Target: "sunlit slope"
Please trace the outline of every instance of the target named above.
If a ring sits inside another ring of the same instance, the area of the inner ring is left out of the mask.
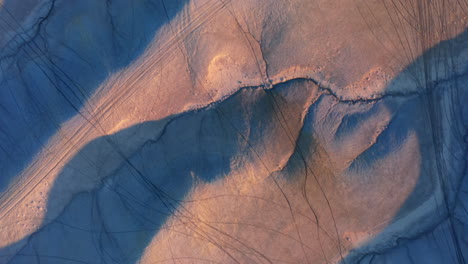
[[[439,259],[451,258],[459,262],[462,244],[452,230],[464,231],[463,195],[466,158],[466,92],[467,48],[465,3],[461,1],[410,1],[406,4],[393,1],[144,1],[87,1],[71,4],[64,1],[43,2],[24,22],[5,15],[0,22],[7,29],[3,38],[10,40],[2,51],[0,156],[2,176],[0,211],[2,259],[14,263],[56,263],[98,260],[151,263],[159,261],[238,263],[318,263],[370,261],[376,251],[383,262],[389,247],[398,252],[397,242],[443,228],[448,237],[420,240],[423,247],[442,239],[449,249],[432,250]],[[389,253],[388,258],[405,259],[401,253]],[[456,221],[449,217],[458,211]],[[164,206],[163,213],[154,210]],[[125,194],[118,191],[123,185]]]

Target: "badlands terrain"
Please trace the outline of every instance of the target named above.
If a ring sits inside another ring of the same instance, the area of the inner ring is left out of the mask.
[[[187,263],[436,264],[467,263],[468,257],[468,1],[464,0],[37,0],[0,0],[0,211],[0,264],[125,263]]]

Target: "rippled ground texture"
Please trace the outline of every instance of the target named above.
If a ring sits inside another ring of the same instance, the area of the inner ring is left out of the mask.
[[[464,0],[282,0],[81,0],[0,0],[0,263],[337,263],[430,263],[465,263],[468,259],[468,153],[468,3]]]

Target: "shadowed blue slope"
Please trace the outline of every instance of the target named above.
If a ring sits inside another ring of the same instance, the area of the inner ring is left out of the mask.
[[[27,27],[20,26],[19,22],[10,9],[13,5],[13,0],[6,0],[1,8],[0,29],[14,31],[18,34],[0,51],[0,170],[2,174],[0,178],[0,191],[4,190],[13,177],[26,165],[42,146],[59,128],[60,124],[76,114],[96,88],[112,73],[131,64],[141,54],[158,29],[172,19],[185,4],[186,0],[169,1],[153,0],[136,1],[116,0],[95,0],[73,1],[51,0],[45,3],[43,14],[34,24]]]
[[[48,199],[50,204],[63,198],[63,187],[69,185],[71,177],[79,177],[86,181],[87,174],[79,169],[83,164],[81,157],[88,157],[100,164],[99,160],[106,157],[96,156],[94,150],[111,147],[117,154],[121,151],[116,142],[132,135],[144,133],[149,138],[130,156],[121,156],[120,166],[108,175],[104,175],[98,186],[89,191],[74,194],[70,202],[59,216],[26,239],[26,245],[8,263],[75,263],[136,263],[150,241],[157,233],[170,216],[178,219],[190,229],[197,228],[191,223],[200,221],[182,206],[182,201],[198,182],[211,182],[224,177],[231,171],[232,162],[239,156],[256,158],[256,151],[262,151],[266,139],[277,136],[281,138],[285,135],[275,114],[270,96],[277,98],[280,109],[290,117],[285,123],[298,130],[302,112],[307,101],[307,96],[292,102],[290,91],[303,86],[291,84],[279,85],[272,90],[267,92],[260,88],[244,88],[226,100],[203,109],[189,112],[161,120],[142,123],[121,131],[113,135],[98,138],[87,145],[67,165],[56,181]],[[49,219],[53,216],[46,215],[45,219]],[[105,172],[107,168],[97,168]],[[8,247],[0,251],[8,252]],[[281,154],[277,152],[279,160]]]

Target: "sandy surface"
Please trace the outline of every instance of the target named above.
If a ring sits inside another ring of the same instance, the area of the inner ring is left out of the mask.
[[[108,20],[102,18],[111,7],[89,1],[75,4],[59,2],[43,33],[48,53],[37,52],[37,56],[46,60],[32,59],[30,52],[18,53],[13,57],[23,70],[8,67],[8,59],[1,77],[20,103],[25,113],[37,111],[31,107],[26,95],[31,87],[52,87],[55,83],[42,77],[37,65],[62,65],[65,72],[58,75],[68,83],[72,79],[89,94],[75,112],[61,119],[63,102],[48,94],[56,94],[52,88],[44,89],[46,110],[57,121],[56,128],[46,139],[23,169],[11,174],[12,182],[0,197],[0,245],[6,260],[22,263],[21,255],[33,254],[30,243],[39,243],[49,227],[63,220],[81,193],[100,193],[102,186],[126,175],[127,158],[136,164],[146,160],[142,146],[164,132],[167,124],[180,119],[179,114],[188,113],[196,118],[198,111],[208,113],[239,97],[237,92],[250,89],[273,91],[287,86],[285,103],[268,110],[265,115],[248,113],[238,118],[234,110],[232,122],[243,119],[247,127],[239,132],[239,143],[229,155],[231,169],[215,181],[201,181],[190,188],[180,205],[184,212],[172,215],[141,249],[141,263],[169,262],[182,263],[316,263],[336,263],[347,258],[351,264],[364,253],[393,247],[399,237],[414,237],[430,230],[445,218],[444,199],[451,200],[444,193],[454,191],[446,186],[457,185],[463,171],[464,146],[458,134],[443,137],[446,143],[435,140],[463,122],[454,110],[464,109],[458,100],[466,95],[466,88],[444,88],[444,84],[420,85],[466,73],[466,37],[461,37],[451,44],[453,55],[441,55],[438,51],[445,50],[444,41],[463,33],[467,26],[466,15],[450,1],[444,9],[431,8],[426,16],[434,20],[418,27],[404,22],[400,4],[392,6],[381,1],[233,1],[193,0],[184,5],[150,35],[140,54],[127,63],[122,63],[107,48],[105,38],[132,38],[133,30],[153,19],[150,14],[137,15],[148,6],[138,0],[133,7],[123,2],[114,10],[114,27],[122,26],[121,32],[107,26]],[[27,123],[11,140],[26,142],[41,132],[42,121]],[[27,18],[34,1],[23,6],[11,5],[10,12],[27,26],[35,26]],[[184,144],[175,143],[166,156],[183,159]],[[431,67],[427,79],[420,79],[421,60]],[[170,135],[182,137],[193,125],[181,126]],[[239,109],[256,104],[247,97],[237,100]],[[280,119],[271,118],[271,126],[256,126],[264,118],[268,120],[271,111]],[[448,74],[443,62],[454,58]],[[441,56],[434,59],[421,56],[433,53]],[[85,77],[94,74],[105,77],[97,80]],[[7,164],[2,162],[2,168],[14,167],[16,163]],[[308,164],[306,169],[301,168],[302,158]],[[288,119],[297,122],[288,127]],[[186,145],[200,144],[187,140]]]

